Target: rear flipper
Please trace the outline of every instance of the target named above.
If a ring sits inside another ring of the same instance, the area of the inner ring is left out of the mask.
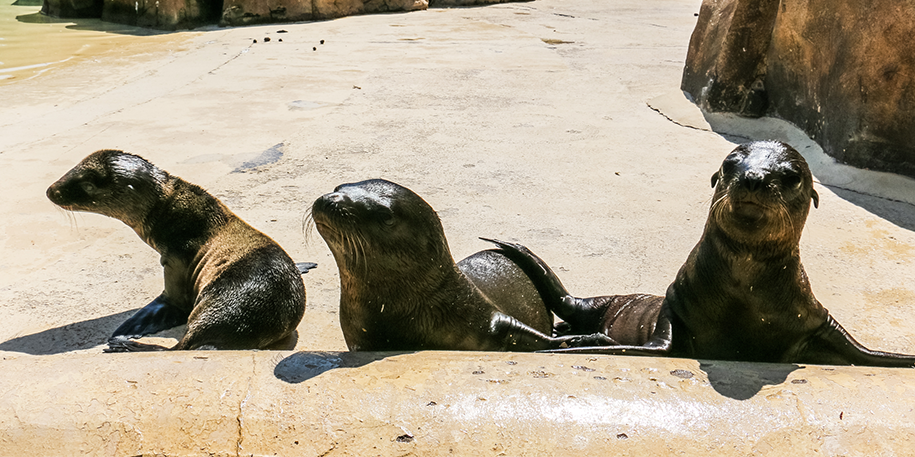
[[[124,336],[131,337],[137,337],[154,333],[181,325],[187,323],[189,313],[182,310],[169,304],[167,298],[163,293],[147,305],[140,309],[131,317],[123,323],[113,332],[112,337]]]
[[[565,353],[588,354],[617,355],[670,357],[669,349],[660,347],[636,346],[611,345],[609,346],[590,346],[565,348],[537,351],[547,353]]]
[[[499,251],[520,267],[535,285],[548,309],[571,326],[570,333],[585,334],[598,332],[601,320],[610,302],[606,300],[584,299],[572,296],[563,285],[558,277],[545,262],[523,245],[485,238],[479,238],[485,241],[491,242],[499,246]]]
[[[501,350],[508,351],[540,351],[575,346],[613,345],[617,343],[609,337],[600,333],[585,335],[577,335],[558,337],[548,336],[524,324],[513,317],[497,312],[493,316],[490,325],[490,331],[497,340],[501,341]]]
[[[892,353],[871,350],[858,343],[831,315],[827,315],[827,320],[815,334],[808,340],[806,344],[791,361],[800,363],[871,366],[890,367],[915,367],[915,355]]]
[[[649,356],[658,356],[667,357],[677,355],[673,353],[673,326],[670,309],[662,305],[658,315],[656,325],[647,342],[643,345],[624,345],[613,343],[608,345],[590,335],[585,335],[581,338],[572,340],[567,343],[569,347],[563,347],[537,352],[551,352],[618,355]],[[601,333],[597,333],[611,341],[614,340]]]
[[[566,322],[562,321],[555,324],[553,330],[553,337],[559,337],[568,335],[573,334],[573,330],[572,325]]]

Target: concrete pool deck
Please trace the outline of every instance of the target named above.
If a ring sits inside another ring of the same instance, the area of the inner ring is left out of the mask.
[[[198,354],[174,354],[112,359],[100,350],[111,330],[160,292],[163,278],[157,255],[121,222],[92,214],[66,214],[45,199],[45,188],[90,152],[103,148],[122,148],[210,191],[251,224],[273,237],[297,260],[320,264],[305,276],[309,304],[300,328],[296,351],[346,351],[337,319],[339,285],[333,258],[316,232],[303,232],[304,213],[314,200],[339,184],[382,177],[412,188],[438,210],[456,260],[488,247],[478,236],[517,240],[551,263],[574,294],[663,293],[700,235],[712,193],[708,179],[737,141],[768,138],[787,139],[811,162],[821,200],[819,209],[812,210],[801,243],[802,258],[817,297],[860,342],[873,349],[915,353],[915,327],[907,321],[915,313],[915,181],[896,176],[848,169],[832,164],[803,134],[784,122],[701,115],[677,89],[699,1],[536,2],[344,18],[333,21],[203,30],[130,40],[128,44],[31,79],[0,84],[0,221],[0,314],[0,353],[24,386],[33,383],[29,369],[71,378],[77,366],[90,371],[123,359],[127,367],[192,362]],[[876,370],[898,384],[898,433],[908,441],[915,435],[910,402],[915,377],[908,370]],[[0,419],[13,428],[11,402],[18,381],[10,380],[0,397]],[[632,359],[634,364],[684,366],[698,362]],[[254,360],[288,357],[291,353],[258,352]],[[523,355],[540,367],[556,356]],[[158,336],[167,345],[183,332],[179,329]],[[859,394],[835,384],[837,397]],[[415,354],[417,365],[439,356]],[[847,368],[850,377],[866,375],[857,368]],[[0,444],[17,443],[8,432]],[[507,360],[516,355],[486,355]],[[205,354],[211,360],[230,356]],[[143,447],[137,453],[161,452]]]

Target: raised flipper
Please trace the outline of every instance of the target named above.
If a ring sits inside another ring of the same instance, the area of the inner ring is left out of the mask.
[[[876,351],[871,350],[858,343],[831,315],[827,315],[826,322],[808,340],[805,345],[791,361],[802,363],[843,365],[848,364],[863,366],[902,367],[915,367],[915,356],[911,355]]]
[[[312,269],[316,268],[317,264],[313,262],[299,262],[295,264],[301,275],[302,274],[303,275],[307,273]]]
[[[118,327],[113,333],[112,337],[124,336],[131,337],[137,337],[154,333],[187,323],[189,313],[169,304],[168,298],[162,294],[139,310]]]
[[[572,296],[563,285],[557,275],[545,262],[526,247],[520,244],[485,238],[480,239],[496,244],[499,248],[499,252],[507,257],[520,267],[535,285],[548,309],[561,319],[569,323],[572,327],[567,333],[571,333],[583,335],[598,332],[600,323],[608,306],[611,302],[600,297],[592,298],[580,298]]]

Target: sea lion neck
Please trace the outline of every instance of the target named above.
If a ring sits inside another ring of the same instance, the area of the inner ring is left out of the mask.
[[[200,187],[170,175],[161,187],[162,198],[155,202],[138,225],[129,224],[144,241],[160,253],[182,253],[188,256],[193,256],[215,227],[224,225],[231,215],[226,207]]]
[[[398,304],[398,310],[407,314],[421,309],[426,299],[445,290],[452,290],[458,281],[465,280],[456,266],[450,252],[446,251],[437,261],[419,262],[398,264],[396,268],[386,268],[379,262],[374,262],[370,265],[352,264],[340,269],[341,285],[348,295],[357,296],[357,302],[377,301],[381,297],[417,297],[416,303],[408,303]]]
[[[786,240],[783,236],[759,237],[747,239],[740,239],[731,235],[711,219],[707,223],[702,238],[699,243],[709,249],[714,249],[717,254],[713,257],[725,260],[746,259],[751,258],[768,262],[793,259],[799,259],[798,239]],[[710,239],[708,243],[703,242]]]

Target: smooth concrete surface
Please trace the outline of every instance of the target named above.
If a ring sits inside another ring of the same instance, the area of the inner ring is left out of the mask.
[[[757,364],[607,356],[426,352],[408,354],[256,351],[188,354],[150,354],[7,357],[3,362],[7,375],[0,379],[0,455],[308,455],[312,456],[477,455],[546,456],[589,455],[863,455],[909,455],[915,447],[915,370]],[[34,400],[57,398],[53,407]],[[32,381],[23,383],[14,374],[27,374]]]
[[[144,454],[195,455],[237,453],[239,407],[260,404],[246,414],[248,454],[283,455],[302,432],[303,455],[335,453],[394,455],[398,446],[425,446],[417,455],[437,455],[462,442],[454,454],[515,455],[592,455],[622,444],[620,454],[703,455],[711,448],[724,455],[748,455],[756,444],[773,455],[906,455],[912,448],[911,382],[914,371],[855,368],[836,369],[720,364],[707,370],[697,361],[599,357],[594,367],[587,357],[502,354],[416,354],[330,370],[299,383],[276,380],[275,367],[292,353],[102,355],[105,339],[122,321],[161,292],[162,272],[157,255],[122,223],[99,215],[63,213],[45,198],[46,187],[94,149],[124,148],[210,191],[248,222],[277,240],[296,260],[320,264],[305,276],[308,305],[295,351],[346,351],[338,321],[339,280],[332,255],[304,217],[313,200],[340,184],[381,177],[412,188],[437,210],[456,259],[488,247],[478,236],[521,241],[553,266],[571,291],[582,296],[615,293],[663,293],[701,234],[712,192],[708,180],[735,143],[749,139],[786,138],[810,160],[821,202],[809,217],[801,242],[801,256],[816,296],[859,341],[873,349],[915,353],[915,180],[835,166],[800,131],[781,121],[704,116],[677,91],[699,0],[584,2],[537,0],[532,2],[342,18],[324,22],[202,30],[149,37],[110,37],[122,45],[104,46],[27,80],[0,80],[0,328],[2,445],[47,450],[44,455],[127,455]],[[657,382],[631,374],[652,367],[666,386],[697,382],[693,391],[650,394]],[[447,434],[425,435],[434,422],[394,420],[418,409],[451,425]],[[765,377],[765,387],[727,389],[730,373]],[[602,423],[573,419],[589,405],[599,405]],[[174,345],[181,327],[149,340]],[[133,384],[150,386],[148,401],[136,396]],[[686,382],[669,373],[682,368],[695,374]],[[517,381],[509,377],[509,359],[519,362]],[[654,421],[666,410],[678,426]],[[364,395],[334,393],[354,384]],[[248,391],[248,378],[271,381]],[[573,364],[601,371],[571,373]],[[405,433],[415,436],[411,444],[395,441]],[[685,439],[684,423],[699,441]],[[791,383],[802,372],[808,384]],[[556,376],[534,377],[538,369]]]

